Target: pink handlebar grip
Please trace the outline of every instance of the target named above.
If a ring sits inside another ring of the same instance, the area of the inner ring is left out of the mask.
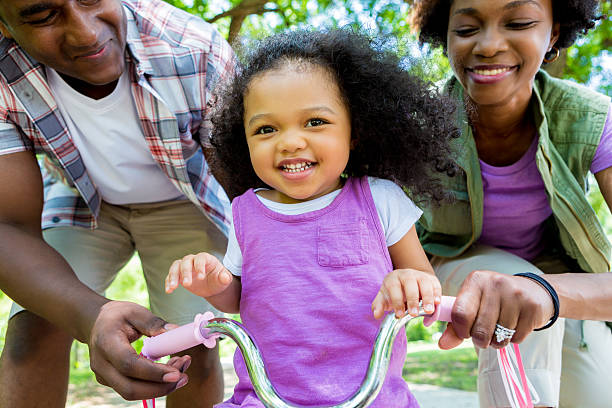
[[[196,315],[194,322],[187,324],[166,332],[160,335],[144,339],[141,354],[151,360],[156,360],[162,357],[182,351],[193,347],[202,344],[210,348],[214,347],[216,343],[215,337],[204,337],[201,332],[202,328],[215,316],[210,312]]]
[[[427,327],[434,323],[436,321],[443,321],[450,322],[452,321],[451,316],[452,309],[456,298],[449,296],[442,296],[440,304],[437,305],[435,310],[433,314],[425,316],[424,315],[423,324]]]
[[[152,360],[157,360],[162,357],[193,347],[202,343],[195,335],[194,330],[195,323],[192,322],[169,331],[157,336],[144,339],[143,347],[141,353],[146,357]]]

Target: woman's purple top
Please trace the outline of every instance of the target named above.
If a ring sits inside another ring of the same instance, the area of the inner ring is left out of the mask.
[[[382,229],[366,177],[359,179],[349,179],[339,194],[330,205],[322,209],[298,215],[287,215],[274,212],[261,203],[251,189],[231,203],[236,234],[243,256],[240,314],[243,323],[252,336],[262,355],[271,382],[282,397],[296,404],[311,405],[337,404],[348,398],[357,390],[365,376],[380,321],[374,319],[370,306],[379,289],[386,274],[393,269]],[[402,330],[394,343],[389,369],[382,390],[371,407],[419,407],[401,374],[406,352],[406,335]],[[241,355],[238,349],[233,360],[239,380],[232,398],[216,407],[264,407],[255,394]]]
[[[536,136],[528,150],[519,161],[509,166],[500,167],[492,166],[480,161],[484,195],[483,210],[483,229],[479,242],[506,250],[528,260],[534,259],[543,248],[544,221],[552,214],[543,182],[535,161],[538,140]],[[600,142],[594,156],[590,169],[593,174],[612,166],[612,106],[608,112]]]

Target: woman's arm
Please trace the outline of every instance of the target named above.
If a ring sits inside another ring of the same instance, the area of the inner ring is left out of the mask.
[[[492,334],[487,331],[496,324],[501,313],[514,313],[520,318],[513,341],[519,343],[534,329],[544,326],[552,316],[553,310],[552,298],[542,286],[532,280],[517,276],[510,276],[491,271],[473,271],[463,283],[456,300],[452,315],[453,322],[446,331],[439,342],[441,348],[446,349],[453,348],[475,333],[486,333],[473,339],[474,343],[481,348],[487,347]],[[578,273],[550,274],[542,276],[558,293],[560,307],[559,316],[583,320],[612,320],[612,274],[608,273],[594,274]],[[498,308],[482,306],[490,303],[497,304]]]
[[[608,273],[593,274],[579,273],[568,273],[570,274],[545,275],[545,279],[551,284],[558,294],[560,302],[560,316],[573,319],[586,320],[603,320],[612,321],[612,274]]]
[[[612,166],[605,169],[596,173],[595,178],[598,184],[599,188],[606,203],[608,207],[612,212]]]

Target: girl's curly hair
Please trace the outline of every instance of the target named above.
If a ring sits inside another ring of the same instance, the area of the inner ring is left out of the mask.
[[[579,36],[585,34],[594,27],[596,22],[602,18],[599,12],[599,0],[553,0],[552,4],[553,10],[553,21],[560,23],[560,35],[555,45],[558,49],[570,47]],[[419,33],[419,42],[424,43],[429,43],[435,46],[442,46],[445,52],[450,9],[453,0],[413,0],[412,25]]]
[[[320,66],[327,70],[336,81],[350,114],[353,145],[345,173],[350,176],[369,176],[390,179],[410,192],[414,199],[439,201],[447,196],[439,184],[440,173],[452,175],[456,166],[450,158],[449,139],[459,134],[455,124],[454,103],[445,96],[441,96],[427,83],[409,73],[396,53],[385,44],[349,29],[336,29],[325,31],[298,30],[278,34],[259,41],[255,47],[245,47],[244,64],[218,96],[211,119],[213,127],[209,145],[204,151],[213,173],[232,198],[253,187],[266,187],[256,175],[251,164],[243,122],[245,93],[253,79],[267,71],[280,69],[295,62]]]

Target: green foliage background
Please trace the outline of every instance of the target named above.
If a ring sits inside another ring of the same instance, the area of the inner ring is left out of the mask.
[[[579,83],[590,84],[595,88],[608,95],[612,95],[612,50],[612,1],[607,0],[602,2],[602,14],[608,17],[602,19],[595,30],[590,31],[588,35],[568,50],[567,63],[564,78],[572,79]],[[602,63],[607,57],[608,65]]]

